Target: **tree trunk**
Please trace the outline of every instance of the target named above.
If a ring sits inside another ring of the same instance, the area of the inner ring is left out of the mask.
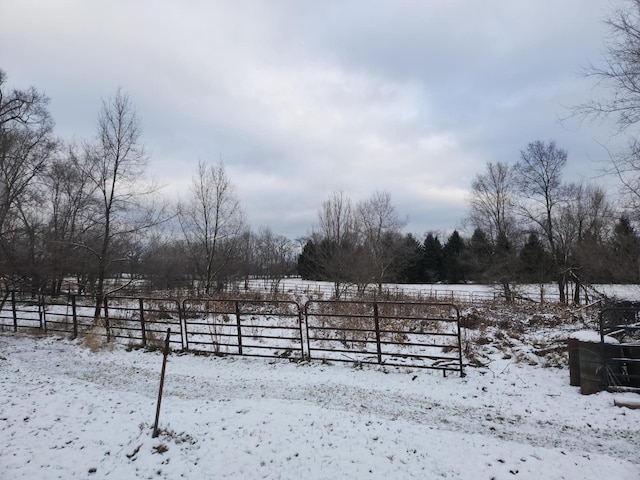
[[[564,275],[560,274],[562,275],[559,275],[557,280],[558,284],[559,298],[560,303],[567,304],[565,288],[566,285]]]
[[[574,292],[573,299],[574,304],[579,305],[580,303],[580,295],[581,285],[582,285],[579,279],[575,277],[575,288]]]

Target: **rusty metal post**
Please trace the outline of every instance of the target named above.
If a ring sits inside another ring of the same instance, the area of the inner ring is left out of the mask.
[[[109,319],[108,306],[108,300],[106,295],[103,300],[104,316],[104,321],[105,325],[106,335],[107,342],[110,342],[111,338],[110,333]]]
[[[155,420],[152,437],[155,438],[159,435],[159,420],[164,381],[166,367],[167,357],[169,353],[170,349],[170,335],[172,329],[168,328],[163,353],[163,361],[161,371],[160,384],[159,388]]]
[[[141,333],[142,347],[146,347],[147,343],[146,330],[145,326],[144,313],[144,300],[141,298],[139,298],[139,311],[141,327]]]
[[[12,308],[14,327],[14,332],[17,332],[18,328],[18,324],[16,306],[16,298],[15,291],[11,291]]]
[[[235,300],[235,311],[237,323],[237,330],[238,346],[238,350],[239,356],[243,354],[242,336],[241,321],[241,315],[239,305],[239,301]]]
[[[77,313],[76,300],[76,296],[72,294],[71,297],[72,314],[73,330],[73,337],[71,338],[76,339],[78,336],[78,324]]]
[[[377,302],[373,302],[374,314],[374,320],[375,326],[376,342],[377,352],[378,364],[382,364],[381,340],[380,331],[378,306]]]

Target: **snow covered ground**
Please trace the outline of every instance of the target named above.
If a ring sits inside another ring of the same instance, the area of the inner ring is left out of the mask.
[[[640,479],[640,410],[615,407],[613,393],[581,396],[577,387],[570,387],[568,371],[497,359],[487,368],[468,367],[466,377],[425,370],[381,367],[355,368],[347,364],[297,363],[281,360],[170,355],[167,367],[159,437],[151,438],[162,357],[159,352],[127,351],[118,346],[94,352],[81,343],[50,337],[32,337],[4,333],[0,337],[0,479],[112,478],[117,479],[218,479],[452,478],[475,479]]]

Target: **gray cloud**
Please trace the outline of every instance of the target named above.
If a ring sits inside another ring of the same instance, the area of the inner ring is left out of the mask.
[[[517,2],[464,0],[445,2],[363,0],[315,2],[283,1],[171,1],[49,2],[6,0],[0,4],[0,57],[13,85],[34,85],[52,96],[51,108],[61,136],[91,136],[101,101],[120,86],[130,94],[143,119],[152,175],[171,185],[167,192],[181,191],[190,180],[198,160],[225,162],[254,228],[265,226],[293,238],[306,234],[314,222],[317,209],[333,190],[342,189],[358,201],[378,190],[389,190],[399,213],[409,218],[408,230],[420,234],[428,230],[447,231],[459,225],[466,212],[465,195],[472,178],[489,160],[514,161],[529,141],[552,138],[570,153],[569,175],[589,177],[593,161],[605,153],[598,142],[607,142],[611,126],[559,121],[569,113],[565,106],[579,103],[595,93],[590,82],[579,75],[581,64],[599,60],[605,29],[602,23],[608,4],[600,0]]]

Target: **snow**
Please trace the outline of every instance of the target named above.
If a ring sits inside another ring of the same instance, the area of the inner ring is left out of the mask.
[[[160,352],[126,351],[121,347],[93,352],[80,343],[57,338],[1,334],[0,339],[0,479],[130,478],[326,479],[333,478],[484,478],[560,479],[611,478],[640,479],[639,435],[640,411],[614,406],[614,395],[605,392],[583,397],[577,387],[570,387],[568,370],[537,367],[505,360],[494,362],[490,368],[467,368],[467,377],[417,369],[300,363],[278,360],[171,354],[168,359],[160,426],[163,430],[158,438],[151,438],[162,358]]]
[[[482,300],[501,299],[503,294],[502,286],[497,284],[492,285],[471,283],[465,284],[452,284],[437,283],[433,284],[382,284],[383,291],[392,292],[402,292],[414,295],[418,294],[431,300],[472,302]],[[261,291],[265,293],[272,293],[276,291],[292,294],[299,294],[312,298],[331,298],[335,287],[334,283],[296,278],[288,278],[283,280],[257,279],[239,282],[235,287],[241,291],[248,285],[251,291]],[[640,284],[593,284],[588,286],[589,296],[589,302],[597,301],[604,295],[620,301],[636,301],[640,296]],[[529,298],[538,302],[543,297],[546,301],[557,301],[559,296],[557,283],[545,284],[523,284],[513,285],[513,293],[516,297]],[[573,285],[569,285],[569,298],[573,298]],[[351,286],[350,292],[354,294],[355,286]]]
[[[594,343],[601,344],[601,336],[598,332],[591,330],[582,330],[571,333],[569,337],[570,338],[586,343]],[[616,338],[609,336],[605,335],[603,338],[605,344],[618,344],[620,343]]]
[[[467,367],[467,377],[419,369],[358,366],[280,360],[171,354],[168,359],[160,423],[163,430],[158,438],[151,438],[162,359],[160,352],[128,351],[118,346],[93,352],[81,343],[53,337],[32,337],[2,332],[0,342],[0,479],[112,478],[117,479],[292,479],[370,478],[375,479],[433,478],[488,479],[640,479],[637,430],[640,420],[640,411],[614,406],[615,395],[605,392],[583,397],[577,387],[570,387],[568,369],[544,368],[497,357],[488,368]]]
[[[617,394],[614,398],[614,404],[618,406],[624,406],[628,408],[635,409],[640,409],[640,396],[636,394],[622,393],[624,394]]]

